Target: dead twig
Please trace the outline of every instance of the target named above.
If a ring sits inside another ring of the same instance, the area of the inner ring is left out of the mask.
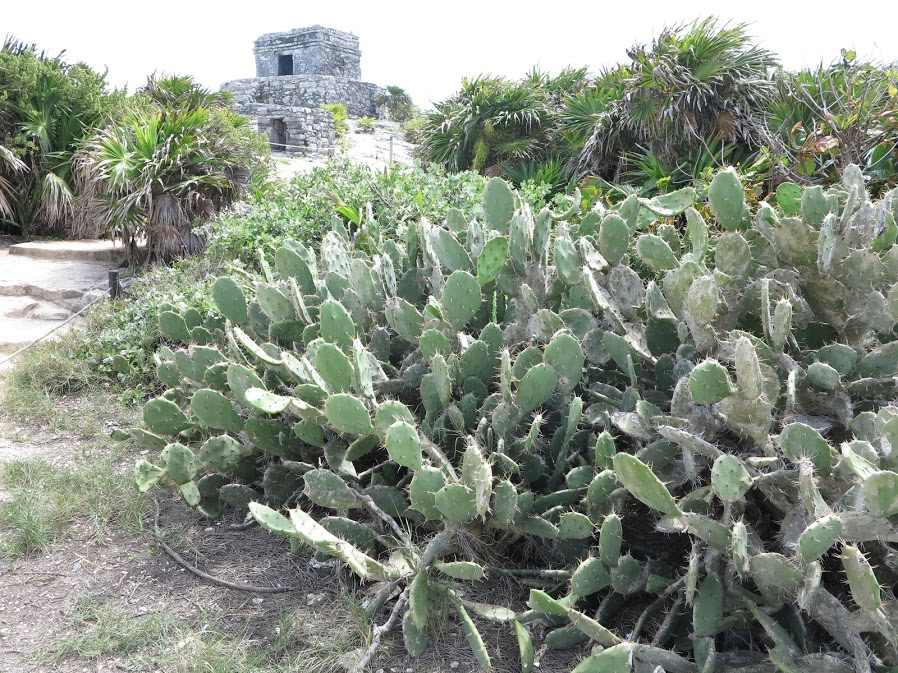
[[[156,509],[153,534],[156,542],[167,555],[179,565],[191,573],[213,584],[226,588],[253,593],[265,593],[269,594],[280,593],[286,593],[298,590],[298,587],[290,586],[276,586],[266,587],[233,582],[216,577],[199,569],[188,562],[176,551],[164,541],[161,529],[159,527],[160,508],[158,498],[155,502]]]
[[[406,588],[399,597],[393,607],[387,620],[381,625],[375,625],[372,630],[372,638],[370,643],[365,651],[360,658],[350,670],[349,673],[362,673],[368,665],[379,647],[382,639],[384,635],[393,629],[400,614],[407,601],[407,595],[408,589]]]

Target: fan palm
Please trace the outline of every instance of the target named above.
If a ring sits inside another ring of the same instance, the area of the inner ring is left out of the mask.
[[[6,220],[12,222],[15,215],[15,204],[17,197],[17,189],[16,182],[19,176],[27,171],[27,165],[8,148],[0,144],[0,220]]]
[[[541,88],[494,77],[480,77],[463,81],[461,89],[454,97],[435,105],[434,110],[427,115],[419,153],[429,160],[454,171],[470,169],[486,172],[493,170],[504,161],[512,159],[529,159],[537,156],[544,144],[547,125],[550,113],[545,93]]]
[[[137,256],[137,240],[146,239],[145,257],[152,261],[166,261],[197,250],[201,243],[192,230],[194,224],[207,218],[240,196],[265,146],[260,136],[251,130],[246,120],[220,107],[205,107],[217,99],[183,89],[183,78],[173,78],[174,90],[166,91],[165,80],[151,80],[146,96],[149,105],[139,106],[119,121],[100,131],[85,142],[76,159],[79,182],[83,193],[82,220],[96,222],[104,233],[117,234],[125,240],[134,260]]]
[[[73,215],[72,155],[81,136],[100,119],[107,104],[104,76],[81,64],[66,64],[59,55],[52,59],[32,46],[8,37],[0,50],[0,138],[5,144],[0,170],[0,214],[6,223],[27,237],[35,231],[58,234],[64,232]]]
[[[624,82],[625,93],[606,114],[597,119],[592,134],[579,159],[581,171],[607,174],[620,168],[620,147],[642,146],[666,163],[672,163],[678,155],[714,140],[752,145],[757,143],[761,132],[755,120],[772,96],[774,87],[768,73],[777,65],[776,57],[767,50],[753,44],[744,25],[722,26],[710,18],[689,25],[665,29],[649,47],[639,45],[629,50],[629,75]]]

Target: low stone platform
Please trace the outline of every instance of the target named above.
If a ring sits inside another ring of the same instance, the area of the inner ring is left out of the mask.
[[[62,326],[51,338],[57,338],[71,328],[80,318],[62,325],[74,314],[108,291],[108,270],[118,266],[122,249],[108,241],[42,241],[0,246],[0,359],[48,333],[54,328]]]
[[[108,287],[108,271],[113,265],[108,262],[71,260],[58,258],[46,258],[12,254],[12,249],[17,246],[10,246],[8,255],[0,256],[0,295],[11,297],[27,296],[39,300],[56,303],[73,312],[83,307],[91,299],[84,296],[97,291],[103,292]]]
[[[34,241],[12,245],[8,249],[9,255],[18,255],[41,259],[63,259],[69,261],[85,261],[121,263],[125,258],[125,250],[120,241],[104,240],[78,240],[76,241]]]

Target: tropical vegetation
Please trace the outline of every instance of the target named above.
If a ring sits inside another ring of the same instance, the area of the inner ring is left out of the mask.
[[[122,102],[123,94],[108,91],[104,76],[83,64],[66,64],[62,54],[51,57],[32,45],[7,37],[0,48],[0,230],[27,236],[34,234],[65,234],[74,212],[75,192],[72,157],[81,138],[92,128],[98,124]]]
[[[420,132],[419,156],[454,170],[473,169],[488,175],[503,175],[519,186],[529,179],[548,185],[553,193],[563,190],[570,180],[596,179],[624,194],[634,190],[643,195],[667,192],[689,184],[705,190],[715,168],[735,164],[752,183],[753,190],[768,194],[782,181],[832,184],[849,163],[860,166],[876,194],[898,182],[898,66],[861,62],[854,52],[844,51],[834,64],[800,72],[784,71],[775,54],[755,43],[746,26],[707,19],[665,29],[649,45],[635,44],[622,64],[590,76],[585,69],[569,69],[554,77],[532,73],[515,82],[487,75],[463,81],[458,93],[434,106]]]
[[[151,77],[146,86],[131,95],[108,89],[104,76],[85,65],[66,63],[63,53],[51,58],[36,47],[8,38],[0,49],[0,229],[24,237],[39,235],[71,237],[121,236],[127,243],[133,259],[165,260],[196,249],[199,243],[190,232],[193,225],[203,222],[242,195],[247,183],[265,167],[268,148],[244,118],[228,111],[226,96],[205,90],[186,76]],[[136,242],[147,243],[138,256]]]
[[[376,635],[399,626],[409,656],[421,656],[437,636],[448,612],[454,614],[482,670],[490,670],[492,654],[476,623],[481,620],[503,623],[518,643],[521,671],[535,671],[537,650],[582,647],[584,657],[574,671],[788,669],[863,672],[898,665],[897,604],[884,589],[898,582],[894,563],[898,510],[898,408],[894,404],[898,352],[893,328],[898,320],[898,188],[872,201],[859,168],[850,164],[833,188],[806,187],[753,207],[732,167],[715,172],[705,201],[690,187],[654,197],[590,203],[576,190],[561,210],[534,210],[499,177],[488,181],[476,218],[450,208],[441,222],[410,221],[387,236],[369,213],[353,226],[335,218],[317,247],[286,238],[270,257],[260,250],[261,273],[221,274],[212,285],[213,312],[162,306],[157,323],[165,341],[154,357],[165,391],[143,406],[144,425],[130,432],[152,455],[135,466],[139,488],[168,487],[207,518],[246,514],[272,533],[342,563],[362,582],[383,585],[370,614],[388,613]],[[530,585],[527,607],[469,599],[473,585],[503,575]],[[374,637],[349,668],[361,672],[375,655],[381,637]]]
[[[195,223],[204,221],[241,197],[256,171],[264,171],[267,145],[246,118],[229,111],[225,95],[205,91],[188,76],[150,77],[146,87],[139,91],[127,112],[84,140],[74,160],[80,194],[79,214],[75,230],[77,234],[88,237],[115,235],[123,239],[133,260],[167,261],[201,249],[203,242],[193,230]]]
[[[402,87],[395,85],[388,85],[385,89],[383,94],[378,97],[377,104],[385,106],[390,118],[394,121],[402,123],[411,118],[415,111],[414,105],[410,96]]]
[[[895,173],[895,72],[843,53],[838,64],[789,74],[740,27],[703,21],[665,31],[648,46],[631,49],[628,63],[594,76],[583,69],[530,73],[518,82],[485,76],[464,81],[461,92],[429,112],[420,127],[420,153],[437,164],[377,170],[335,160],[287,183],[237,174],[259,155],[217,97],[185,80],[151,81],[137,108],[113,116],[77,150],[75,183],[114,227],[137,227],[160,258],[178,255],[201,237],[207,253],[152,270],[128,289],[132,300],[107,303],[88,318],[88,328],[13,371],[14,393],[31,386],[47,397],[103,385],[142,405],[142,424],[112,436],[142,448],[133,473],[138,490],[180,499],[204,524],[220,519],[252,545],[257,525],[283,541],[283,554],[307,553],[343,572],[340,585],[362,595],[371,632],[338,666],[356,673],[374,663],[391,630],[412,659],[439,648],[452,624],[484,672],[511,656],[525,673],[549,669],[564,655],[575,673],[657,671],[886,673],[898,667],[898,405],[898,191]],[[0,209],[12,202],[9,177],[25,170],[18,154],[0,151]],[[212,123],[232,137],[204,155]],[[158,151],[139,159],[133,146],[144,142]],[[33,408],[35,397],[18,395],[15,408]],[[185,150],[165,155],[162,135]]]

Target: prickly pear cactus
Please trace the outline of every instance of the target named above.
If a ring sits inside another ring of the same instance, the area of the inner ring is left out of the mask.
[[[220,277],[212,292],[224,324],[166,310],[159,327],[170,343],[155,355],[166,393],[148,403],[136,438],[159,454],[135,468],[140,489],[167,485],[209,517],[245,511],[272,532],[340,560],[364,581],[394,583],[405,648],[415,657],[428,649],[439,603],[454,611],[481,667],[490,668],[490,645],[481,638],[475,620],[503,621],[518,640],[522,671],[533,671],[538,651],[579,646],[586,656],[575,671],[874,671],[898,665],[898,607],[891,592],[898,579],[898,410],[896,399],[898,291],[898,193],[870,202],[858,170],[850,166],[840,186],[807,189],[790,209],[764,202],[752,213],[734,170],[723,170],[710,185],[709,204],[696,203],[693,189],[650,200],[630,199],[582,212],[579,193],[566,213],[534,212],[499,178],[487,185],[482,219],[450,227],[421,220],[367,254],[341,226],[324,235],[320,253],[288,240],[272,261],[262,260],[262,276]],[[532,587],[527,608],[470,602],[464,587],[498,574],[524,578]]]

